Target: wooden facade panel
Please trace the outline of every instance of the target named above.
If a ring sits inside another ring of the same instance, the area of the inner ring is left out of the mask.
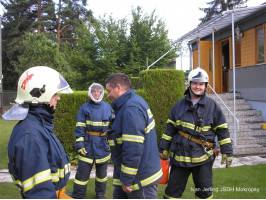
[[[255,31],[255,27],[244,32],[244,36],[241,40],[241,67],[255,65],[256,63],[256,45],[255,36],[256,32]]]
[[[212,42],[210,41],[201,41],[200,44],[200,55],[201,53],[200,60],[200,67],[205,70],[208,74],[210,79],[209,83],[213,88],[213,72],[212,61],[213,63],[212,54]],[[221,57],[221,53],[220,42],[215,42],[215,91],[217,92],[221,92],[221,86],[222,82],[221,77],[222,70]],[[195,68],[199,66],[198,63],[198,50],[194,50],[196,51],[193,51],[193,68]],[[212,91],[208,90],[208,94],[209,93]]]

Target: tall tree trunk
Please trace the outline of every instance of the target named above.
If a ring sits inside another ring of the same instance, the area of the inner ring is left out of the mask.
[[[41,0],[36,1],[38,2],[38,21],[40,22],[42,17],[41,4]],[[42,28],[40,24],[38,26],[38,33],[41,33],[41,30]]]
[[[59,5],[58,16],[57,31],[57,37],[58,45],[60,45],[60,32],[61,26],[60,22],[61,8],[62,4],[61,6],[61,0],[59,0]]]

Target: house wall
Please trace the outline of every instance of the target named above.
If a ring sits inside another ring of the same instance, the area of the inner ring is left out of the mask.
[[[235,71],[235,75],[236,91],[240,92],[243,98],[244,98],[251,104],[253,109],[261,110],[263,115],[264,121],[266,121],[266,64],[262,64],[260,65],[252,65],[254,66],[236,68]],[[233,70],[231,69],[229,73],[230,73],[230,91],[233,91]]]

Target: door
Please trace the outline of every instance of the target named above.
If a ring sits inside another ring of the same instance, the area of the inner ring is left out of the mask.
[[[223,42],[222,43],[222,92],[228,92],[229,78],[230,59],[229,54],[229,42],[228,40]]]

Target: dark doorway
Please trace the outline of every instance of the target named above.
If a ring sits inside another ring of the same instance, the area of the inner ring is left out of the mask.
[[[222,42],[222,92],[228,92],[228,87],[229,77],[228,73],[229,74],[230,59],[229,54],[229,41],[224,41],[226,42]]]

